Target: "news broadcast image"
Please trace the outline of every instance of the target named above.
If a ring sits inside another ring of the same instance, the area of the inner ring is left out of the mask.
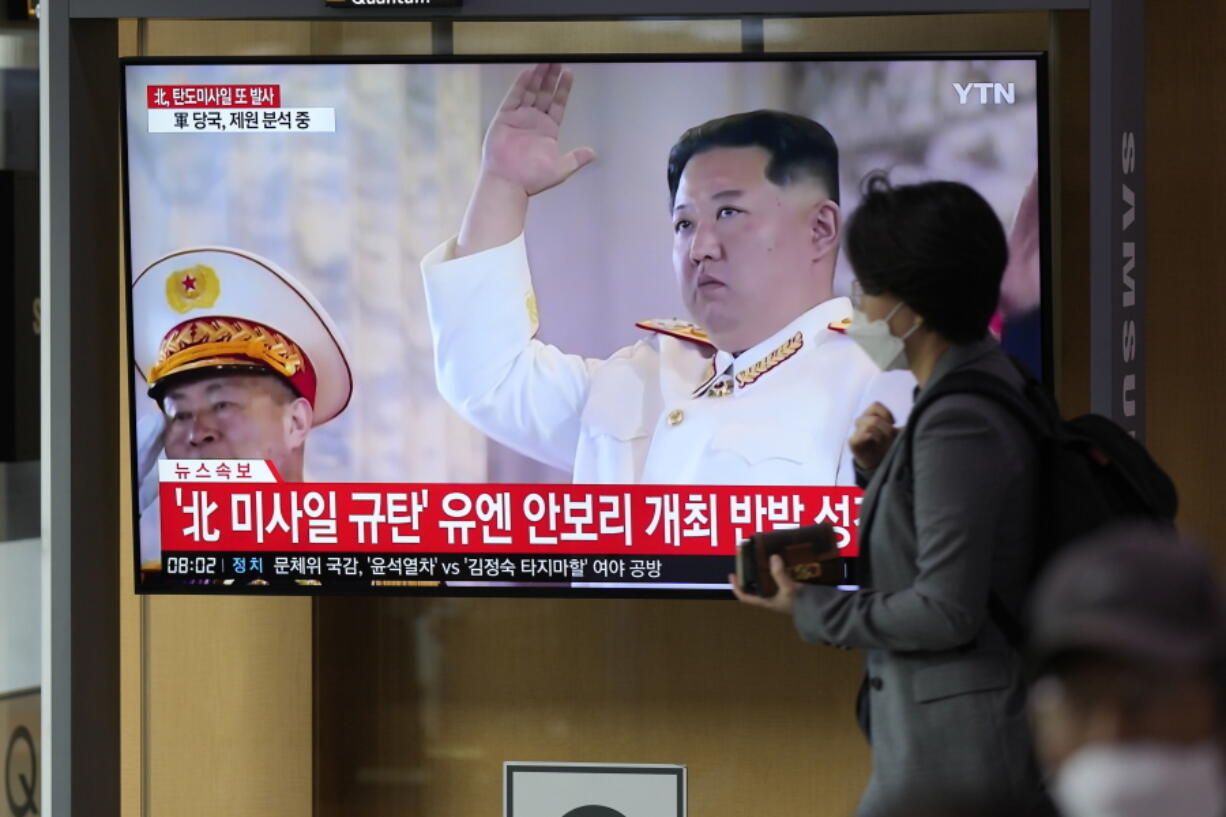
[[[140,592],[394,593],[723,596],[739,542],[753,533],[828,522],[835,528],[842,582],[852,581],[860,498],[846,442],[858,412],[879,399],[904,423],[915,384],[908,372],[881,373],[846,335],[853,276],[844,254],[828,255],[829,298],[813,304],[780,303],[770,270],[784,255],[754,256],[753,238],[734,231],[751,206],[731,199],[714,209],[707,266],[694,266],[702,182],[717,148],[698,148],[670,197],[669,151],[690,127],[760,109],[820,122],[837,146],[837,229],[855,210],[864,176],[885,169],[893,185],[940,179],[967,182],[994,207],[1009,237],[1011,255],[992,332],[1037,371],[1042,367],[1042,66],[1037,58],[1008,57],[617,61],[565,63],[574,80],[563,110],[553,108],[560,151],[590,147],[596,157],[563,182],[528,198],[523,237],[478,253],[457,255],[456,238],[481,175],[485,134],[529,62],[126,63],[125,179],[138,583]],[[707,311],[734,326],[763,310],[790,316],[739,348],[722,348],[702,319]],[[727,172],[748,173],[745,189],[766,185],[767,155],[740,148]]]

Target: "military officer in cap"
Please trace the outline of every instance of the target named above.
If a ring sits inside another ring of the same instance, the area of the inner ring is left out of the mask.
[[[523,235],[529,197],[562,182],[595,158],[590,147],[562,153],[557,139],[573,77],[556,65],[541,65],[521,72],[492,121],[485,139],[480,176],[458,236],[431,252],[422,262],[440,392],[459,412],[491,437],[537,460],[571,471],[577,483],[850,484],[855,478],[847,441],[856,418],[880,393],[896,417],[906,417],[913,380],[883,381],[876,366],[844,332],[852,311],[847,298],[831,298],[842,216],[838,202],[837,148],[827,129],[809,119],[777,111],[755,111],[714,120],[688,130],[670,152],[668,172],[674,240],[673,265],[692,321],[652,320],[638,324],[649,336],[601,361],[570,355],[536,340],[537,318]]]
[[[246,251],[207,246],[176,251],[150,264],[132,283],[135,363],[148,385],[148,393],[161,407],[164,421],[161,435],[146,434],[138,460],[148,464],[160,443],[169,459],[263,459],[271,461],[284,481],[303,481],[305,444],[310,431],[342,413],[352,394],[352,377],[345,348],[335,324],[320,304],[297,280],[271,262]],[[141,512],[141,568],[157,568],[161,558],[157,501]]]

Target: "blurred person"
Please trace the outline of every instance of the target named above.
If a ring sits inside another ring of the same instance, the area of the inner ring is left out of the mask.
[[[860,817],[883,817],[903,802],[1005,799],[1024,815],[1050,814],[1026,722],[1023,660],[988,609],[990,592],[1016,616],[1027,588],[1037,523],[1037,446],[1008,408],[983,395],[954,393],[937,398],[919,417],[907,446],[889,409],[874,404],[857,421],[850,443],[865,492],[860,515],[860,590],[797,584],[774,556],[771,569],[780,591],[770,599],[746,595],[730,575],[733,591],[744,602],[791,615],[803,640],[866,651],[866,673],[856,710],[873,752],[872,773],[856,814]],[[923,404],[925,392],[952,372],[974,371],[995,377],[1021,392],[1024,379],[988,332],[1007,258],[1006,239],[998,217],[980,195],[965,185],[944,181],[892,188],[882,175],[867,178],[864,199],[848,225],[846,245],[856,279],[853,320],[847,331],[882,369],[908,368],[918,383],[916,406]]]
[[[1226,603],[1213,565],[1204,549],[1170,529],[1138,524],[1103,531],[1062,553],[1039,578],[1031,614],[1031,651],[1037,678],[1031,690],[1031,708],[1040,760],[1051,775],[1052,794],[1065,817],[1224,817],[1226,810]]]
[[[847,299],[831,297],[842,219],[838,201],[837,148],[827,129],[809,119],[776,111],[754,111],[713,120],[688,130],[672,148],[668,165],[674,272],[692,321],[652,320],[637,324],[652,335],[601,360],[571,355],[537,340],[537,310],[523,234],[530,198],[561,183],[596,158],[591,147],[562,152],[558,137],[573,80],[559,65],[541,65],[521,72],[495,115],[486,134],[479,177],[458,235],[429,254],[422,263],[440,392],[457,411],[487,435],[540,462],[564,469],[580,483],[851,484],[855,478],[846,439],[860,410],[878,393],[901,413],[909,403],[910,378],[883,380],[866,355],[842,332],[851,309]]]
[[[1009,261],[1003,276],[998,315],[998,335],[1005,350],[1025,363],[1032,372],[1039,373],[1044,368],[1040,353],[1042,346],[1041,271],[1042,254],[1041,227],[1038,175],[1037,170],[1030,180],[1015,213],[1008,235]]]
[[[138,463],[144,475],[156,480],[159,449],[170,459],[253,459],[270,461],[283,481],[303,481],[306,442],[312,429],[336,417],[349,405],[353,377],[339,332],[324,308],[299,282],[267,260],[245,251],[225,248],[194,248],[177,251],[153,262],[132,283],[133,345],[137,367],[147,383],[147,393],[161,408],[160,421],[138,424]],[[160,570],[160,523],[157,493],[141,490],[140,559],[142,570]]]

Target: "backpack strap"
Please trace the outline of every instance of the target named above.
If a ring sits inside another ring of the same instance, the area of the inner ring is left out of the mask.
[[[1001,378],[980,370],[956,370],[942,377],[932,388],[921,395],[920,399],[912,408],[904,428],[904,442],[906,446],[908,464],[912,462],[913,436],[919,419],[926,410],[941,397],[951,394],[970,394],[985,397],[1006,408],[1035,439],[1056,436],[1056,427],[1052,417],[1059,418],[1054,403],[1040,384],[1014,360],[1026,378],[1024,396]]]
[[[970,394],[985,397],[1006,408],[1037,442],[1057,436],[1059,414],[1053,399],[1026,367],[1014,358],[1010,358],[1024,378],[1024,395],[1001,378],[981,370],[956,370],[947,374],[923,394],[912,408],[903,431],[907,468],[898,478],[911,478],[911,470],[914,431],[924,411],[943,396],[954,394]],[[989,588],[987,608],[990,617],[1012,647],[1020,650],[1025,640],[1024,629],[1020,621],[1009,609],[995,589]]]

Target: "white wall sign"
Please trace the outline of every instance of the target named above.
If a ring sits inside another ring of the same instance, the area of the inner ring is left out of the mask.
[[[504,817],[686,817],[686,766],[677,765],[505,762],[504,767]]]

